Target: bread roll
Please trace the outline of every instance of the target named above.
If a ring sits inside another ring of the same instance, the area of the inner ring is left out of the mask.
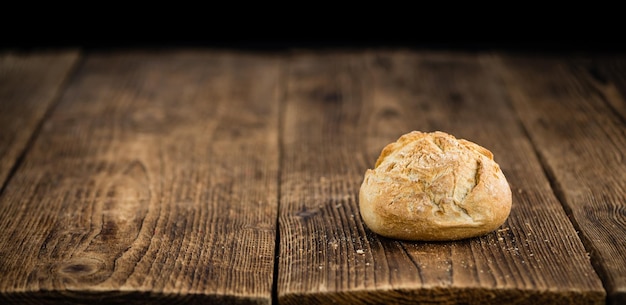
[[[367,170],[360,189],[359,200],[360,212],[363,220],[372,231],[386,237],[407,240],[435,241],[456,240],[483,235],[501,226],[510,213],[512,198],[510,187],[498,164],[494,160],[490,151],[474,143],[453,136],[443,132],[426,133],[414,131],[400,137],[397,141],[386,146],[382,151],[373,169]]]

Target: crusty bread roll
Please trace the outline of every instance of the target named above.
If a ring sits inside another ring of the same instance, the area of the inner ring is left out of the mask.
[[[414,131],[400,137],[397,141],[386,146],[382,151],[373,169],[367,170],[360,189],[359,200],[360,212],[363,220],[372,231],[386,237],[408,240],[438,241],[463,239],[482,235],[494,230],[503,224],[510,212],[512,201],[511,191],[506,179],[490,151],[472,142],[454,137],[444,132],[425,133]]]

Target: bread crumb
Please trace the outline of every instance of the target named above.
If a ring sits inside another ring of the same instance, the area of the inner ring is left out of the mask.
[[[362,255],[366,252],[365,251],[361,249],[359,249],[355,251],[357,252],[355,253]]]

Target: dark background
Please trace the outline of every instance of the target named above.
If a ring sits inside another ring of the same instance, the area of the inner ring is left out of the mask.
[[[19,8],[5,7],[0,23],[0,49],[19,50],[23,51],[62,48],[80,48],[87,51],[138,48],[157,49],[187,47],[273,51],[305,48],[310,49],[402,48],[440,50],[481,51],[498,50],[543,53],[626,53],[626,38],[620,8],[600,5],[550,9],[525,3],[507,3],[508,7],[462,7],[457,4],[443,3],[438,7],[413,7],[387,3],[362,3],[352,8],[345,6],[341,10],[327,3],[293,3],[260,8],[241,3],[232,3],[230,8],[172,5],[160,6],[158,14],[151,11],[156,5],[129,7],[108,3],[99,6],[69,7],[60,11],[56,6],[54,12],[34,4]],[[367,7],[367,14],[359,11],[363,7]]]
[[[375,48],[403,48],[427,50],[470,51],[490,51],[494,50],[533,53],[626,53],[626,40],[600,39],[576,39],[566,38],[540,39],[520,38],[507,40],[501,39],[462,37],[443,39],[428,37],[403,38],[399,37],[302,37],[298,38],[280,37],[243,37],[233,38],[217,37],[195,38],[161,37],[138,37],[134,38],[106,37],[79,37],[57,36],[52,35],[35,39],[4,39],[0,44],[0,49],[20,51],[29,51],[70,48],[79,48],[89,51],[131,49],[207,48],[220,49],[229,49],[259,51],[279,51],[295,49],[352,49]]]

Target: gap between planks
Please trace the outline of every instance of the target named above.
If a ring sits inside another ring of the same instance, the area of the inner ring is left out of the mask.
[[[0,198],[9,183],[9,182],[22,163],[26,155],[37,138],[45,122],[60,102],[60,98],[78,69],[85,59],[81,51],[75,50],[67,50],[59,52],[60,56],[73,56],[72,62],[65,73],[62,80],[55,90],[54,94],[50,97],[50,101],[46,108],[43,111],[43,115],[39,118],[29,136],[28,136],[24,146],[17,154],[17,156],[8,170],[6,174],[0,171],[0,181],[2,181],[0,188]]]

